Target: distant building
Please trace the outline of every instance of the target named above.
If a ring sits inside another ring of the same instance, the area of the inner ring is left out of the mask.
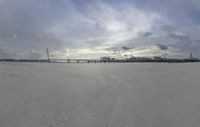
[[[134,60],[151,60],[151,58],[149,57],[132,57],[129,59]]]
[[[107,57],[101,57],[101,61],[111,61],[115,60],[115,58]]]
[[[163,58],[159,56],[154,56],[154,60],[161,60]]]
[[[198,58],[193,57],[193,55],[194,54],[190,53],[189,60],[198,60]]]
[[[156,56],[155,55],[154,60],[165,60],[167,59],[160,56]]]

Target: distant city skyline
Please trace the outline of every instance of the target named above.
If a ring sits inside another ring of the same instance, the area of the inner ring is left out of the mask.
[[[0,0],[0,58],[46,58],[46,49],[49,48],[50,56],[52,58],[100,58],[101,56],[122,57],[126,55],[141,56],[161,56],[165,55],[167,57],[190,57],[190,52],[192,52],[194,57],[200,57],[200,0],[134,0]]]

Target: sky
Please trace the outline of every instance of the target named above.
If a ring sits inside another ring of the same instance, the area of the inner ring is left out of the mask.
[[[180,57],[185,58],[189,57],[189,53],[192,52],[194,57],[200,57],[200,0],[0,0],[0,58],[29,58],[33,59],[46,58],[46,48],[49,48],[51,58],[99,58],[103,56],[107,56],[120,58],[132,56],[138,56],[151,57],[155,56],[172,57]]]

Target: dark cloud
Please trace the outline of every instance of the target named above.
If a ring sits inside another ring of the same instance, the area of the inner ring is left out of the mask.
[[[132,47],[124,46],[122,46],[123,51],[124,50],[128,50],[132,49]]]
[[[167,50],[168,48],[168,46],[162,44],[158,44],[156,45],[159,49],[163,50]]]
[[[173,26],[169,25],[165,25],[161,27],[161,30],[166,31],[164,32],[170,33],[176,30],[177,29]]]
[[[182,40],[189,40],[189,37],[183,33],[170,33],[168,36],[175,39]]]
[[[141,37],[148,37],[154,34],[150,32],[139,32],[138,36],[139,35]]]
[[[121,50],[117,47],[110,47],[108,48],[104,48],[104,50],[113,51],[119,51]]]

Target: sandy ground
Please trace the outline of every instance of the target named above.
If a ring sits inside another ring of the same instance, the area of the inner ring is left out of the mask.
[[[181,64],[155,63],[113,64],[41,64],[19,63],[0,63],[0,127],[200,127],[200,63],[179,63]]]

